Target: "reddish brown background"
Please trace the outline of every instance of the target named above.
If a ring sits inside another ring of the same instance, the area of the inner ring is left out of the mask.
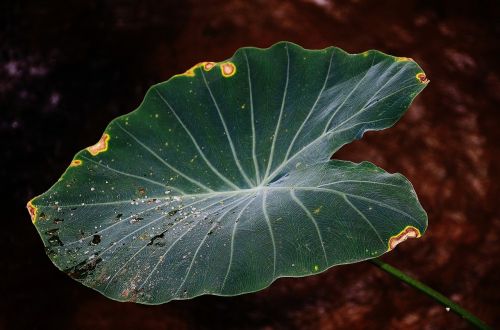
[[[498,70],[500,31],[498,1],[341,1],[313,0],[277,1],[94,1],[86,0],[24,1],[10,0],[0,3],[0,122],[2,206],[1,229],[1,293],[0,328],[67,329],[93,328],[196,329],[320,329],[465,329],[466,323],[431,300],[366,263],[337,267],[317,276],[298,279],[281,279],[262,292],[231,298],[208,296],[151,307],[112,301],[70,279],[51,264],[24,208],[26,200],[44,191],[60,176],[76,151],[95,142],[110,119],[132,110],[138,105],[149,86],[204,60],[218,61],[230,57],[237,48],[250,45],[266,47],[280,40],[290,40],[308,48],[321,48],[334,44],[352,53],[374,48],[394,55],[412,57],[424,68],[431,82],[397,126],[386,131],[367,133],[364,139],[343,148],[335,157],[357,161],[368,160],[392,172],[401,172],[411,180],[429,216],[429,229],[424,237],[401,245],[384,259],[443,292],[493,325],[500,327],[499,247],[500,75]]]

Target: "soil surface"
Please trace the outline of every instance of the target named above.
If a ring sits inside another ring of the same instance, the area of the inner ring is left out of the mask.
[[[466,329],[469,325],[425,296],[366,263],[336,267],[316,276],[297,279],[280,279],[269,288],[258,293],[229,298],[208,296],[156,306],[114,302],[74,281],[51,264],[25,209],[26,200],[45,191],[57,180],[77,151],[96,142],[110,119],[133,110],[140,103],[148,87],[205,60],[218,61],[230,57],[237,48],[250,45],[264,47],[285,39],[313,49],[334,45],[355,53],[375,48],[390,54],[415,58],[431,81],[396,127],[380,132],[372,132],[338,152],[335,158],[357,161],[369,160],[391,172],[401,172],[411,180],[429,217],[429,229],[422,239],[408,241],[383,258],[452,298],[491,324],[500,328],[500,213],[500,137],[499,6],[497,1],[380,1],[272,0],[260,1],[99,1],[53,0],[49,2],[7,0],[0,3],[0,124],[2,204],[1,281],[0,329],[66,329],[224,329]]]

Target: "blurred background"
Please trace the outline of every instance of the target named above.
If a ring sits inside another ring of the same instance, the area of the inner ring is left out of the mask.
[[[288,40],[313,49],[334,45],[355,53],[374,48],[398,56],[412,57],[422,66],[431,82],[396,126],[382,132],[368,132],[363,139],[344,147],[334,158],[356,161],[368,160],[391,172],[401,172],[411,180],[429,217],[429,229],[422,239],[408,241],[382,258],[435,288],[495,326],[500,328],[500,213],[500,107],[500,10],[499,1],[336,1],[321,0],[149,1],[71,0],[33,1],[3,0],[0,5],[0,127],[2,196],[0,294],[0,329],[83,329],[224,329],[467,329],[468,324],[430,299],[366,263],[335,267],[320,275],[297,279],[281,279],[259,293],[227,298],[208,296],[154,307],[114,302],[74,281],[52,265],[24,207],[28,199],[47,190],[58,179],[77,151],[96,142],[110,119],[136,109],[150,84],[161,82],[201,61],[221,61],[243,46],[267,47],[280,40]]]

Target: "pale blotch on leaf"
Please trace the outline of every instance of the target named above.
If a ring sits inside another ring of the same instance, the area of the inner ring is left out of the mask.
[[[104,133],[98,142],[92,146],[88,147],[87,150],[91,155],[95,156],[100,153],[108,150],[108,143],[110,138],[109,134],[105,133]]]
[[[320,213],[323,206],[322,205],[320,206],[313,211],[313,213],[317,215],[318,214]]]
[[[406,226],[401,232],[396,235],[392,236],[389,240],[388,245],[388,251],[394,249],[397,245],[406,240],[409,238],[419,238],[421,235],[420,231],[416,228],[412,226]]]

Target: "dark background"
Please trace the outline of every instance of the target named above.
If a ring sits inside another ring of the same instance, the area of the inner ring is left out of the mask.
[[[391,172],[401,172],[411,180],[429,217],[429,228],[423,239],[407,241],[383,259],[422,280],[472,311],[492,325],[500,327],[500,244],[499,185],[500,173],[500,74],[498,69],[500,33],[498,1],[344,1],[311,0],[279,1],[110,1],[102,0],[4,1],[0,5],[0,122],[2,206],[1,229],[0,328],[67,329],[91,328],[178,329],[192,328],[327,329],[398,329],[461,329],[469,327],[465,322],[422,294],[406,286],[367,263],[336,267],[317,276],[297,279],[280,279],[269,288],[258,293],[230,298],[208,296],[151,307],[112,301],[70,279],[51,264],[25,209],[27,200],[48,189],[65,169],[77,151],[96,142],[109,120],[138,106],[148,87],[205,60],[218,61],[230,57],[237,48],[247,46],[267,47],[280,40],[288,40],[309,48],[322,48],[332,44],[355,53],[374,48],[395,55],[414,58],[424,69],[431,82],[396,126],[385,131],[368,133],[364,139],[344,147],[335,157],[354,161],[369,160]]]

